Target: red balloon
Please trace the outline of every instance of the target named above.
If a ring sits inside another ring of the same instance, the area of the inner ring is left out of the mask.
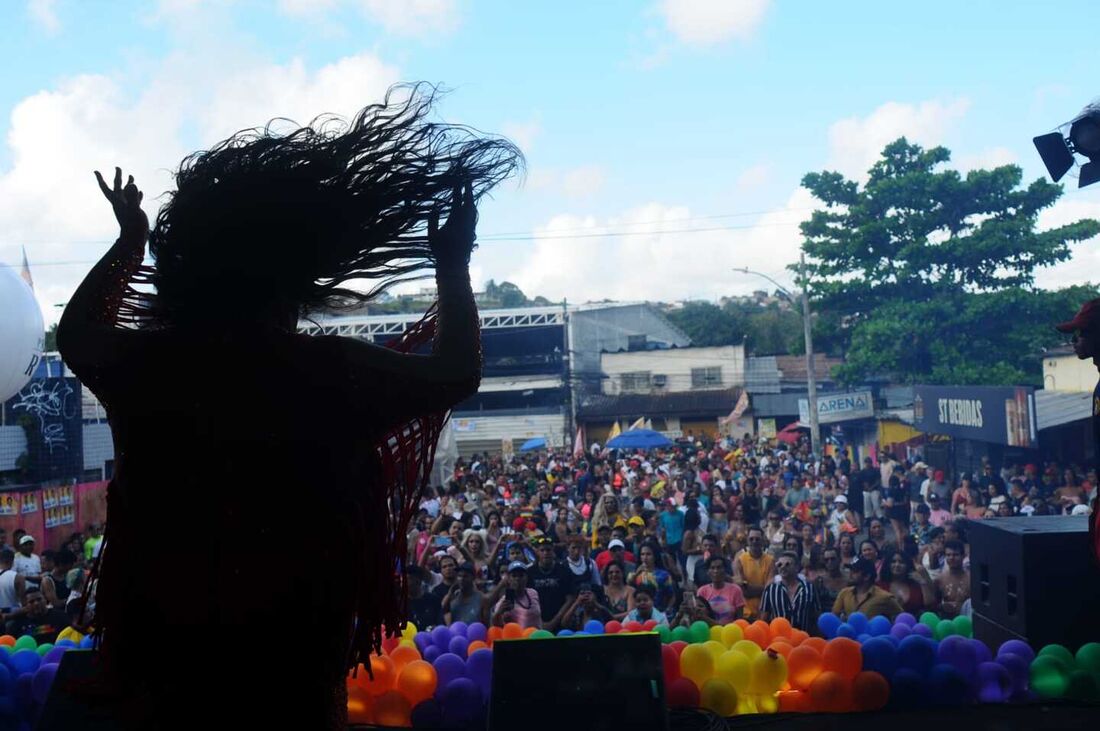
[[[689,643],[682,641],[675,641],[668,644],[676,653],[678,658],[685,647],[687,647]]]
[[[812,712],[812,707],[810,698],[807,692],[799,690],[791,690],[787,691],[782,691],[777,694],[778,706],[780,712],[788,712],[807,713]]]
[[[643,623],[643,631],[651,631],[655,629],[658,624],[657,620],[653,619],[649,619]]]
[[[661,645],[663,672],[666,686],[670,685],[672,682],[681,677],[680,663],[679,656],[676,650],[669,645]]]
[[[698,687],[690,680],[681,676],[667,686],[666,697],[667,695],[667,705],[672,708],[698,708],[700,704],[700,693]]]
[[[889,699],[890,689],[888,681],[879,673],[870,671],[863,671],[858,674],[852,684],[852,700],[856,710],[865,711],[877,710],[885,707]]]
[[[382,648],[384,653],[388,655],[390,653],[397,647],[398,647],[401,639],[400,637],[385,637],[382,641]]]
[[[857,641],[843,637],[837,637],[828,642],[823,653],[824,667],[826,671],[836,672],[849,681],[853,680],[862,668],[862,657],[861,646]]]
[[[624,626],[624,630],[628,632],[639,632],[643,630],[643,627],[642,623],[636,621],[627,622]]]
[[[604,629],[604,634],[617,634],[623,630],[623,624],[616,620],[612,620],[607,622]]]
[[[846,712],[851,706],[851,682],[835,671],[825,671],[818,675],[811,684],[809,688],[809,694],[814,711],[821,712]]]

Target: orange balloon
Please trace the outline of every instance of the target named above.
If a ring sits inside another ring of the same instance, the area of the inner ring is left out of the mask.
[[[411,704],[399,691],[391,690],[378,697],[374,703],[374,723],[382,726],[405,727],[411,726]]]
[[[816,650],[819,654],[823,654],[827,642],[824,638],[818,637],[810,637],[795,645],[798,647],[803,647],[801,646],[811,647]]]
[[[395,671],[398,673],[407,665],[411,662],[422,659],[417,648],[406,645],[402,645],[395,648],[389,653],[389,657],[393,660],[395,667]]]
[[[353,687],[349,687],[347,707],[349,724],[369,724],[373,723],[373,715],[372,700],[365,690],[356,685]]]
[[[783,637],[790,638],[793,628],[789,621],[783,617],[775,617],[770,624],[770,628],[773,638]]]
[[[371,670],[374,676],[373,681],[362,664],[359,668],[358,675],[356,679],[360,687],[372,696],[378,696],[392,689],[396,679],[396,669],[393,660],[388,656],[370,655]]]
[[[809,634],[803,630],[792,628],[790,638],[793,645],[797,647],[810,638]]]
[[[488,645],[484,641],[476,640],[469,644],[467,652],[468,652],[468,656],[473,654],[476,650],[481,649],[488,649]]]
[[[769,645],[767,649],[771,649],[777,652],[785,658],[788,658],[794,647],[788,642],[781,638],[775,638]]]
[[[503,636],[503,628],[494,626],[489,628],[487,634],[488,641],[488,645],[491,647],[492,644]]]
[[[741,627],[742,631],[743,631],[749,627],[749,622],[741,617],[733,622],[738,626]]]
[[[814,648],[803,646],[795,647],[786,657],[788,668],[788,679],[793,689],[800,690],[806,690],[816,678],[824,670],[824,664],[821,656]]]
[[[770,643],[770,632],[767,624],[761,621],[754,623],[744,630],[744,638],[756,644],[763,649]]]
[[[778,707],[780,712],[788,712],[807,713],[812,711],[811,701],[808,693],[801,690],[789,690],[787,691],[782,691],[777,694]]]
[[[828,642],[822,655],[824,663],[825,670],[836,672],[850,682],[862,670],[862,659],[861,646],[857,641],[843,637],[833,638]]]
[[[527,638],[537,630],[534,626],[523,629],[522,633],[522,637]]]
[[[2,635],[0,638],[0,645],[9,646],[9,647],[14,646],[16,642],[16,638],[10,635]]]
[[[503,639],[520,639],[523,635],[523,628],[517,623],[511,622],[504,625],[502,636]]]
[[[840,674],[832,671],[825,671],[816,677],[809,687],[809,694],[813,710],[820,712],[843,712],[849,709],[851,705],[851,683]]]
[[[436,689],[438,680],[434,667],[428,662],[421,660],[417,660],[407,664],[400,672],[397,677],[396,688],[408,701],[411,706],[415,707],[418,703],[432,697]]]
[[[852,702],[856,710],[863,711],[879,710],[885,706],[889,700],[890,688],[888,681],[879,673],[870,671],[863,671],[858,674],[852,683]]]

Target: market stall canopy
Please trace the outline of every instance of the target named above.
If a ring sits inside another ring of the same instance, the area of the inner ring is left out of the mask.
[[[606,446],[612,449],[646,449],[672,446],[673,442],[663,434],[652,430],[644,429],[632,429],[610,440]]]
[[[521,445],[520,450],[524,452],[529,451],[544,449],[547,447],[547,440],[543,437],[537,437],[528,440]]]

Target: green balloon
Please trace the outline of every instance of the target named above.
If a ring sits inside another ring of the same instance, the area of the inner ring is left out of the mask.
[[[1100,700],[1100,689],[1097,684],[1097,680],[1092,673],[1084,670],[1075,670],[1070,673],[1065,694],[1065,698],[1081,701],[1093,701]]]
[[[54,648],[54,645],[51,643],[45,643],[37,647],[37,652],[39,655],[44,657],[48,652]]]
[[[1041,649],[1036,657],[1052,657],[1062,662],[1065,667],[1066,672],[1076,669],[1077,665],[1075,658],[1066,647],[1058,644],[1048,644]]]
[[[554,637],[553,633],[546,630],[539,629],[534,632],[530,635],[530,639],[551,639]]]
[[[672,630],[672,641],[681,641],[689,643],[691,642],[691,636],[688,627],[678,626]]]
[[[954,629],[955,633],[968,638],[972,637],[973,631],[973,624],[971,618],[963,615],[960,615],[953,620]]]
[[[1082,669],[1093,673],[1100,674],[1100,643],[1096,642],[1090,642],[1080,647],[1076,654],[1076,662],[1078,667]]]
[[[14,650],[17,651],[23,649],[29,649],[33,650],[37,649],[37,644],[33,637],[29,635],[23,635],[17,639],[14,646]]]
[[[709,625],[702,621],[695,621],[690,628],[691,643],[704,643],[710,640],[710,630]]]
[[[1061,660],[1049,655],[1044,656],[1037,656],[1030,665],[1030,688],[1043,697],[1052,698],[1062,697],[1067,690],[1069,672]]]
[[[934,638],[937,640],[942,640],[955,633],[955,626],[951,620],[943,619],[945,620],[940,620],[933,630]]]
[[[661,643],[667,644],[673,641],[672,631],[667,624],[660,624],[655,628],[660,638]]]
[[[920,623],[925,625],[934,630],[940,621],[939,617],[933,612],[924,612],[919,619]]]

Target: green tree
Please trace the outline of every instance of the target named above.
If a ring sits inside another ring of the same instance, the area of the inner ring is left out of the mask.
[[[1021,188],[1022,170],[1014,164],[962,174],[945,166],[951,155],[944,147],[925,149],[902,138],[886,146],[863,186],[834,172],[810,173],[802,182],[825,206],[801,226],[816,309],[835,318],[847,361],[838,376],[851,383],[875,374],[891,375],[904,382],[975,384],[1038,382],[1040,348],[1057,338],[1049,324],[1069,316],[1081,298],[1087,298],[1095,288],[1077,288],[1049,293],[1033,286],[1036,269],[1069,259],[1071,243],[1087,240],[1100,233],[1100,224],[1089,218],[1043,232],[1035,230],[1039,213],[1057,202],[1063,188],[1041,179]]]
[[[502,281],[497,288],[501,307],[507,308],[522,307],[527,304],[527,298],[520,288],[513,283],[506,281]]]
[[[57,323],[55,323],[45,332],[45,340],[44,347],[45,351],[50,352],[57,350],[56,337],[57,327]]]
[[[685,332],[691,339],[692,344],[698,346],[720,346],[740,344],[746,335],[741,316],[708,302],[697,301],[687,303],[681,308],[665,313],[671,322]]]

